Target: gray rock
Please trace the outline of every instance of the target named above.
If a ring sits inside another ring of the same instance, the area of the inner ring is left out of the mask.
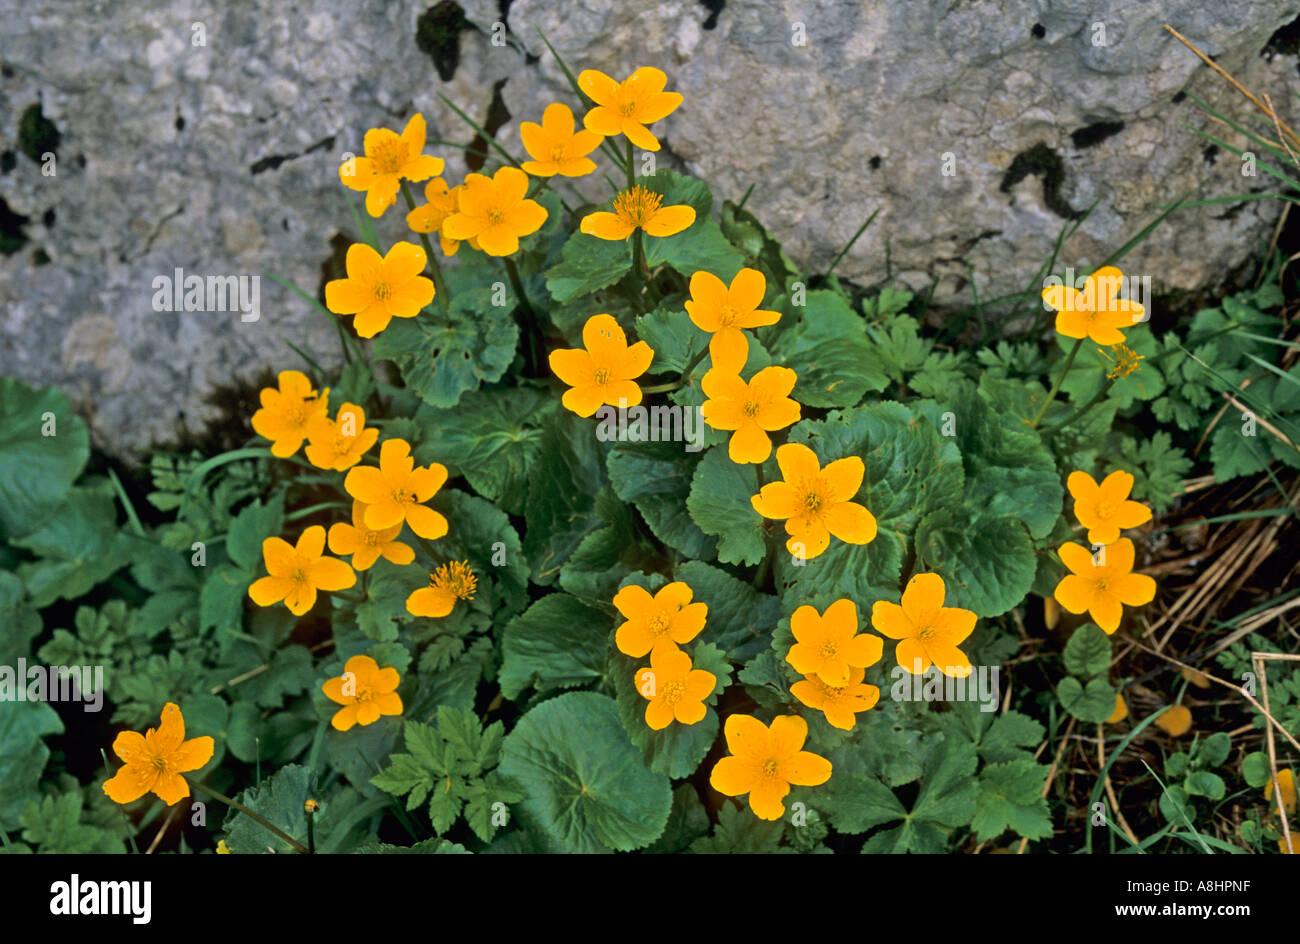
[[[14,167],[0,174],[0,199],[27,222],[2,224],[28,241],[0,263],[0,373],[62,386],[89,418],[97,444],[123,455],[205,421],[204,393],[262,370],[301,366],[289,341],[334,364],[341,354],[332,322],[270,279],[260,281],[260,319],[244,323],[238,311],[156,312],[153,279],[181,270],[200,277],[276,274],[317,295],[335,238],[357,236],[336,173],[346,151],[358,153],[367,127],[399,127],[417,109],[429,120],[430,137],[467,145],[475,136],[436,96],[441,91],[481,123],[488,122],[495,87],[511,116],[495,137],[519,154],[518,121],[537,120],[549,100],[579,105],[533,27],[540,27],[574,70],[594,67],[621,79],[640,64],[661,66],[686,103],[656,128],[665,146],[657,160],[705,177],[719,199],[735,199],[754,183],[749,205],[809,270],[823,269],[873,209],[881,215],[840,264],[838,273],[869,284],[890,275],[922,290],[937,279],[936,302],[965,303],[968,263],[984,299],[1021,289],[1046,257],[1067,215],[1099,201],[1091,217],[1065,247],[1062,261],[1081,269],[1102,259],[1186,190],[1205,197],[1273,188],[1270,177],[1242,177],[1239,162],[1183,126],[1210,126],[1183,89],[1239,115],[1250,107],[1160,27],[1169,21],[1257,92],[1268,91],[1294,124],[1295,56],[1261,57],[1269,36],[1300,13],[1300,0],[862,2],[729,2],[715,14],[701,3],[521,0],[506,4],[507,44],[491,41],[501,8],[489,0],[464,3],[469,26],[438,52],[445,81],[416,40],[427,2],[285,4],[240,0],[212,8],[155,0],[86,6],[69,0],[2,1],[0,13],[0,151],[14,151]],[[1257,253],[1280,209],[1274,200],[1180,211],[1124,262],[1125,271],[1153,276],[1157,289],[1211,287]],[[58,131],[54,176],[18,148],[23,115],[35,104]],[[1059,186],[1032,175],[1002,187],[1025,153],[1056,156]],[[434,147],[455,181],[467,171],[464,154],[450,147]],[[393,209],[377,224],[386,242],[405,237],[402,214]],[[604,199],[603,182],[592,178],[577,186],[589,199]],[[956,173],[940,173],[948,153]]]

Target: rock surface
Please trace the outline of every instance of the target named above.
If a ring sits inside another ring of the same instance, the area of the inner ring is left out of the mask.
[[[70,0],[3,1],[0,17],[0,373],[65,388],[89,418],[98,444],[124,456],[210,418],[202,398],[212,387],[300,363],[287,340],[333,363],[341,350],[334,325],[292,293],[263,277],[258,321],[245,323],[238,311],[157,312],[154,280],[177,270],[203,277],[276,274],[317,295],[328,263],[357,234],[335,173],[369,126],[399,127],[417,109],[429,119],[430,137],[468,145],[476,135],[437,99],[441,91],[518,153],[518,120],[537,120],[549,100],[576,101],[534,27],[542,30],[569,64],[622,77],[638,64],[659,65],[687,102],[661,125],[659,161],[706,177],[718,198],[736,199],[754,184],[748,206],[808,269],[822,270],[874,209],[881,213],[836,271],[866,284],[891,276],[921,290],[937,280],[935,301],[966,302],[968,263],[983,299],[1022,289],[1048,254],[1066,218],[1099,201],[1062,255],[1079,269],[1100,261],[1185,191],[1204,198],[1273,188],[1272,178],[1242,176],[1240,160],[1185,128],[1210,124],[1184,90],[1239,115],[1250,106],[1160,27],[1168,21],[1256,92],[1268,91],[1293,125],[1300,75],[1283,27],[1300,16],[1300,0],[1003,0],[884,2],[542,0],[427,2],[285,4],[254,0],[212,6],[152,0],[87,8]],[[1126,271],[1152,276],[1157,289],[1210,287],[1260,252],[1281,204],[1263,200],[1179,211],[1124,262]],[[454,181],[467,171],[462,152],[433,145]],[[402,237],[402,215],[392,211],[378,222],[382,239]]]

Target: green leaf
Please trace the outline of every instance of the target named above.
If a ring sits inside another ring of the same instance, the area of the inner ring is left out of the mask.
[[[777,584],[788,609],[807,603],[822,609],[843,596],[856,601],[872,601],[899,596],[902,562],[906,552],[906,541],[899,533],[881,529],[873,541],[865,545],[848,544],[833,538],[827,550],[811,559],[796,558],[788,553],[782,541],[777,550],[776,563]],[[864,623],[869,616],[870,603],[862,602],[860,616]]]
[[[437,542],[436,549],[449,560],[467,560],[480,579],[474,603],[486,606],[497,616],[503,617],[521,611],[527,603],[528,567],[518,533],[506,513],[488,501],[456,489],[444,489],[435,496],[429,505],[448,517],[449,533]],[[484,584],[485,577],[491,577],[491,584]]]
[[[986,766],[979,777],[979,794],[971,826],[980,842],[992,840],[1008,829],[1027,839],[1041,839],[1052,835],[1052,824],[1046,799],[1042,794],[1048,768],[1029,759],[1022,758],[1010,762]]]
[[[608,455],[607,466],[610,482],[619,498],[633,503],[656,538],[683,557],[709,560],[716,554],[717,538],[704,534],[690,517],[686,504],[698,454],[685,451],[679,444],[664,442],[652,443],[621,443]]]
[[[638,178],[640,184],[663,195],[662,206],[691,205],[696,211],[696,221],[684,231],[669,237],[643,236],[646,263],[652,270],[665,263],[687,278],[701,270],[708,271],[729,283],[744,262],[741,254],[729,243],[716,222],[711,217],[712,196],[704,182],[667,170],[659,170],[654,176]]]
[[[730,802],[726,802],[719,811],[718,822],[712,835],[699,838],[692,843],[690,851],[695,854],[769,854],[790,853],[794,851],[780,846],[783,829],[782,820],[770,821],[760,820],[749,811],[740,809]]]
[[[632,268],[631,241],[608,241],[576,231],[564,244],[559,263],[545,272],[547,288],[556,304],[563,304],[620,281]]]
[[[443,838],[431,838],[407,847],[381,843],[370,843],[360,846],[353,850],[353,854],[473,854],[462,845],[455,843]]]
[[[33,607],[41,608],[60,598],[76,599],[131,561],[132,552],[141,542],[118,531],[113,499],[104,493],[84,488],[72,489],[59,511],[39,529],[11,543],[32,551],[42,559],[35,562],[21,564],[17,572],[27,586]]]
[[[83,796],[76,790],[56,796],[44,796],[38,805],[34,800],[27,803],[21,817],[23,840],[39,847],[42,854],[68,854],[113,853],[124,851],[122,842],[100,827],[82,822]]]
[[[504,741],[500,771],[520,784],[527,793],[518,808],[522,819],[540,829],[562,850],[587,854],[608,849],[626,851],[647,846],[662,834],[668,819],[672,798],[668,779],[647,769],[620,722],[617,706],[611,698],[586,691],[565,694],[541,703],[524,715]]]
[[[1043,740],[1044,726],[1032,718],[1015,711],[1007,711],[998,715],[978,744],[978,751],[987,763],[1001,763],[1024,757],[1026,749],[1035,747]]]
[[[1102,723],[1114,712],[1116,692],[1105,678],[1095,678],[1088,682],[1086,687],[1076,678],[1069,676],[1062,680],[1057,691],[1058,699],[1070,714],[1082,721],[1094,723]]]
[[[262,543],[265,538],[280,535],[283,518],[283,493],[268,502],[254,501],[243,509],[232,521],[227,537],[226,550],[231,560],[244,570],[255,573],[259,572],[263,565]]]
[[[907,818],[908,812],[890,789],[871,772],[873,764],[864,745],[849,742],[832,752],[829,758],[833,768],[832,778],[819,793],[816,800],[817,806],[838,832],[849,834],[863,833],[876,826]]]
[[[969,609],[984,618],[1001,615],[1022,601],[1032,586],[1037,566],[1033,545],[1023,525],[1015,519],[988,516],[968,506],[956,511],[945,509],[927,516],[917,528],[916,551],[925,568],[940,575],[944,580],[947,593],[945,605]]]
[[[750,467],[731,462],[725,449],[716,447],[709,450],[695,468],[690,492],[686,504],[691,518],[704,533],[718,536],[718,560],[724,563],[758,564],[762,559],[766,549],[762,519],[749,501],[758,491],[753,471]]]
[[[28,657],[31,653],[31,641],[42,631],[42,621],[38,612],[23,602],[24,594],[23,584],[14,573],[0,570],[0,665],[16,666],[18,659]]]
[[[636,318],[636,333],[639,339],[644,341],[654,350],[654,358],[649,373],[682,373],[690,362],[707,347],[710,336],[694,326],[687,312],[683,309],[671,311],[662,308]]]
[[[242,804],[265,819],[302,844],[306,844],[306,815],[304,805],[308,798],[316,799],[323,805],[316,826],[320,828],[327,809],[324,799],[311,794],[311,774],[307,767],[295,763],[283,767],[259,786],[247,789],[237,797]],[[232,809],[225,823],[227,848],[234,854],[264,853],[270,849],[280,854],[293,852],[293,847],[242,812]]]
[[[0,713],[0,829],[11,831],[17,827],[23,809],[28,800],[34,797],[50,752],[43,742],[43,736],[63,733],[64,727],[58,715],[48,704],[38,701],[13,702],[16,693],[10,691],[5,694],[6,703]]]
[[[1189,774],[1184,783],[1184,788],[1189,795],[1202,796],[1215,801],[1222,799],[1226,793],[1226,786],[1221,777],[1211,771],[1199,770]]]
[[[1064,660],[1066,668],[1069,673],[1082,679],[1087,679],[1097,676],[1103,676],[1108,672],[1111,656],[1111,645],[1109,637],[1093,623],[1086,623],[1074,631],[1064,650]]]
[[[608,525],[589,533],[565,563],[560,574],[560,587],[588,603],[599,605],[607,604],[617,590],[621,580],[631,572],[644,569],[653,569],[659,558],[655,549],[643,540],[635,525],[633,516],[628,506],[617,499],[611,489],[604,489],[597,497],[595,511]]]
[[[1244,756],[1242,764],[1242,774],[1248,786],[1258,789],[1270,782],[1270,769],[1267,755],[1261,751],[1255,751]]]
[[[13,378],[3,376],[0,380],[0,541],[31,534],[50,518],[68,496],[73,483],[81,473],[89,457],[89,438],[85,424],[73,411],[66,397],[53,387],[34,389]]]
[[[682,852],[696,839],[707,835],[710,828],[709,817],[694,787],[687,782],[674,789],[670,815],[663,834],[646,851],[652,854],[668,854]]]
[[[502,640],[503,660],[498,679],[504,697],[514,700],[525,688],[532,686],[542,693],[555,689],[583,685],[604,677],[607,671],[606,661],[610,623],[609,618],[569,594],[553,593],[539,600],[507,624]]]
[[[465,392],[478,389],[482,382],[495,382],[501,379],[514,357],[518,339],[518,328],[508,309],[491,305],[491,291],[485,287],[471,291],[459,293],[452,299],[449,314],[423,312],[414,318],[396,319],[376,338],[373,348],[375,358],[391,360],[396,364],[408,386],[417,392],[424,401],[435,407],[448,408],[456,406]]]
[[[423,465],[436,461],[447,466],[451,475],[463,475],[475,490],[510,514],[522,514],[527,496],[530,471],[541,450],[542,425],[558,407],[558,399],[549,393],[529,387],[466,392],[456,407],[453,420],[422,405],[419,415],[426,437],[415,451],[416,460]]]
[[[591,424],[565,411],[559,411],[545,424],[540,453],[533,469],[525,511],[526,527],[523,549],[532,569],[532,580],[544,586],[554,583],[564,563],[589,532],[606,524],[594,510],[594,499],[604,482],[604,459]]]
[[[837,292],[821,290],[807,293],[805,306],[794,306],[785,295],[775,303],[783,313],[780,332],[770,346],[773,360],[796,371],[797,382],[792,396],[800,403],[813,407],[851,407],[857,404],[866,392],[884,390],[889,378],[875,365],[874,348],[868,339],[863,321]]]
[[[686,561],[677,567],[673,579],[685,582],[694,591],[693,602],[704,602],[708,607],[705,630],[699,638],[715,644],[726,650],[734,661],[746,660],[768,646],[771,633],[782,615],[778,597],[758,592],[748,583],[732,576],[721,569],[700,561]]]

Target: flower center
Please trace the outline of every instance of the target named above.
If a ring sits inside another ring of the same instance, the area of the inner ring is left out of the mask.
[[[300,402],[288,408],[285,413],[286,421],[293,426],[301,426],[306,422],[307,416],[307,407],[306,402],[300,401]]]
[[[486,213],[486,219],[490,225],[499,225],[503,223],[505,219],[505,212],[498,207],[490,207]]]
[[[1097,507],[1097,513],[1100,518],[1105,519],[1111,518],[1116,513],[1116,503],[1109,501],[1100,501]]]
[[[1099,576],[1096,580],[1095,585],[1097,592],[1105,592],[1108,590],[1110,581],[1107,576]]]
[[[600,367],[595,370],[594,375],[594,380],[597,385],[607,385],[611,379],[611,370],[606,367]]]
[[[665,634],[669,628],[669,620],[662,615],[656,615],[649,620],[647,624],[647,628],[652,635],[657,637]]]
[[[837,650],[833,642],[829,641],[824,641],[820,648],[820,653],[823,658],[830,659],[836,658]]]
[[[566,149],[563,147],[554,147],[551,151],[550,157],[551,163],[560,164],[566,163],[567,159]]]
[[[645,223],[652,219],[659,209],[662,201],[662,195],[648,190],[640,185],[634,185],[633,187],[620,193],[615,199],[612,210],[621,220],[635,227],[643,227]]]
[[[399,504],[403,504],[413,502],[413,495],[402,489],[395,489],[392,493],[393,500]]]
[[[753,417],[757,416],[760,410],[760,406],[758,402],[754,401],[747,401],[743,407],[743,411],[746,416]]]
[[[306,583],[308,579],[306,573],[300,568],[295,570],[290,579],[297,583]]]
[[[763,776],[767,778],[773,778],[777,776],[779,765],[775,759],[771,759],[764,762],[761,769]]]
[[[621,116],[626,117],[631,117],[635,115],[637,111],[637,104],[632,98],[621,103],[618,110]]]
[[[364,544],[371,547],[380,546],[383,544],[379,532],[367,530],[364,534],[363,541]]]
[[[732,325],[738,316],[736,309],[730,304],[725,304],[720,312],[720,323],[724,326],[728,326]]]
[[[333,449],[336,454],[344,454],[350,449],[350,438],[342,435],[336,435],[333,441]]]
[[[372,287],[372,293],[375,299],[381,301],[385,301],[391,297],[392,293],[391,286],[385,282],[375,282]]]
[[[810,491],[805,494],[804,501],[805,506],[809,512],[816,513],[821,510],[823,503],[823,498],[815,491]]]
[[[371,158],[374,167],[377,172],[383,174],[396,174],[406,162],[407,156],[407,146],[399,137],[395,136],[381,142]]]
[[[449,592],[458,599],[464,600],[471,599],[476,593],[477,579],[466,562],[453,561],[442,565],[431,575],[430,582],[431,587]]]
[[[919,639],[926,641],[932,639],[936,634],[935,628],[930,624],[926,624],[920,628],[918,635]]]
[[[680,680],[676,680],[666,684],[662,691],[662,697],[669,705],[673,704],[681,698],[685,690],[685,682]]]
[[[152,766],[161,773],[166,771],[167,767],[167,762],[165,758],[160,756],[154,756],[151,761]]]

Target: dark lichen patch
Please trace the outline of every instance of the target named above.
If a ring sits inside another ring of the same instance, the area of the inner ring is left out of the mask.
[[[16,165],[16,155],[14,151],[10,150],[5,150],[0,155],[0,174],[7,174],[11,172]]]
[[[17,252],[28,242],[28,238],[23,228],[29,221],[29,217],[13,212],[4,198],[0,198],[0,254],[11,256]]]
[[[1041,142],[1016,155],[1006,172],[1000,185],[1000,191],[1010,193],[1013,188],[1028,176],[1036,176],[1042,179],[1044,205],[1051,211],[1064,219],[1077,219],[1083,214],[1071,208],[1060,192],[1064,184],[1064,166],[1057,152]]]
[[[502,79],[493,84],[493,97],[482,126],[488,137],[493,136],[511,117],[503,99],[502,92],[507,79]],[[479,171],[485,164],[489,146],[487,138],[482,134],[476,134],[467,147],[465,158],[467,168],[473,172]]]
[[[1219,150],[1218,146],[1211,144],[1204,148],[1202,152],[1203,159],[1206,164],[1213,165],[1216,161]]]
[[[1037,39],[1043,39],[1046,35],[1046,28],[1040,23],[1035,23],[1031,29],[1031,35]]]
[[[181,414],[178,433],[169,441],[153,441],[149,450],[187,454],[197,450],[203,455],[215,455],[233,450],[247,444],[250,432],[249,419],[260,407],[260,390],[266,387],[277,388],[278,381],[271,367],[264,367],[247,380],[236,378],[231,383],[215,385],[202,399],[203,404],[211,408],[214,414],[210,420],[205,421],[196,429],[191,427],[188,416]]]
[[[700,0],[701,5],[710,13],[701,25],[704,30],[711,30],[716,28],[719,15],[725,7],[726,0]]]
[[[301,152],[284,154],[267,155],[250,165],[250,174],[256,175],[269,170],[274,170],[287,161],[311,154],[319,150],[332,148],[335,143],[335,136],[332,135],[315,143]]]
[[[34,162],[40,163],[45,153],[56,153],[60,140],[60,134],[56,126],[43,115],[40,104],[33,104],[24,111],[19,123],[18,142],[18,149]]]
[[[1081,149],[1091,147],[1123,130],[1125,126],[1124,121],[1098,121],[1077,130],[1071,134],[1071,140],[1076,148]]]
[[[869,160],[869,165],[873,170],[878,169],[882,163],[882,159],[878,154]]]
[[[1187,96],[1185,91],[1181,90],[1175,94],[1172,99],[1172,104],[1178,104],[1185,100]]]
[[[1261,52],[1261,56],[1271,61],[1275,57],[1279,55],[1288,55],[1293,56],[1300,55],[1300,16],[1274,31]]]
[[[472,27],[460,5],[452,0],[443,0],[428,9],[417,19],[415,41],[418,48],[430,57],[439,76],[444,82],[452,79],[459,63],[460,33]]]
[[[35,267],[44,266],[50,262],[51,258],[44,249],[39,247],[32,253],[32,262]]]
[[[330,239],[330,254],[321,266],[317,295],[317,299],[323,306],[325,302],[325,286],[328,281],[347,278],[346,265],[346,254],[349,247],[355,240],[337,231]]]
[[[46,228],[53,228],[56,221],[56,211],[51,207],[44,212],[42,216],[42,222]]]

